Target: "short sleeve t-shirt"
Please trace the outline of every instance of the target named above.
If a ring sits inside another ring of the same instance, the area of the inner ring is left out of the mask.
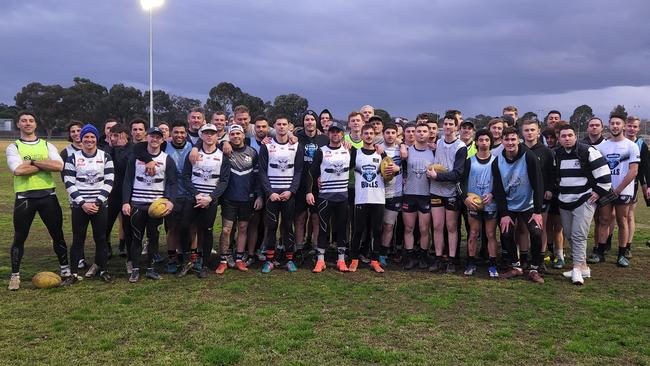
[[[618,187],[628,173],[630,164],[640,163],[640,152],[638,146],[633,142],[627,139],[619,141],[606,140],[596,147],[608,163],[610,169],[613,189]],[[634,194],[634,179],[619,194],[633,196]]]

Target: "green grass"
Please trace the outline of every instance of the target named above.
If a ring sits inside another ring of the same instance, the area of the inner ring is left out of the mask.
[[[277,365],[309,365],[520,364],[650,364],[650,249],[643,244],[650,238],[650,210],[640,206],[637,212],[639,227],[631,269],[618,269],[610,262],[592,267],[594,277],[583,287],[572,286],[557,270],[546,276],[547,283],[540,287],[524,280],[490,281],[483,272],[478,278],[402,271],[393,266],[383,275],[374,275],[365,268],[354,274],[340,274],[330,269],[318,276],[303,268],[293,275],[279,270],[264,276],[258,270],[241,273],[230,271],[203,281],[191,276],[181,280],[166,275],[161,282],[142,281],[134,285],[127,283],[122,259],[116,258],[110,263],[117,282],[109,286],[91,278],[69,288],[37,290],[28,282],[32,275],[41,270],[57,270],[58,265],[42,222],[35,220],[27,245],[22,268],[23,287],[15,293],[0,289],[0,316],[3,320],[0,342],[0,365],[67,365],[72,361],[79,364],[228,365],[270,364]],[[0,248],[0,278],[5,289],[10,270],[8,253],[13,234],[11,217],[13,202],[10,173],[3,162],[0,174]],[[69,211],[64,207],[67,240],[71,241]],[[64,189],[58,188],[60,202],[66,202]],[[92,258],[92,244],[86,247],[87,257]],[[5,161],[3,145],[0,158]]]

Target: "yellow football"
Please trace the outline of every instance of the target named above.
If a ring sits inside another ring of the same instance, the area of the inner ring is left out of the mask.
[[[386,170],[388,166],[394,166],[394,162],[393,161],[390,157],[387,156],[382,159],[380,166],[380,168],[381,174],[385,182],[392,180],[395,172],[388,174]]]
[[[164,213],[166,209],[166,203],[170,201],[169,200],[165,198],[159,198],[155,200],[150,204],[148,211],[149,216],[153,218],[161,218],[165,216]]]
[[[62,279],[59,275],[53,272],[49,272],[45,271],[46,272],[39,272],[32,278],[32,282],[36,288],[43,289],[58,287],[61,283]]]
[[[472,193],[468,193],[467,195],[471,200],[478,208],[480,210],[482,210],[484,208],[484,204],[482,199],[478,194]]]
[[[428,166],[428,170],[433,170],[437,173],[444,173],[448,172],[448,170],[444,165],[437,163],[436,164],[432,164]]]

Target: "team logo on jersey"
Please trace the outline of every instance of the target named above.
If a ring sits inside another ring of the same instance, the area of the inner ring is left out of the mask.
[[[304,150],[305,148],[304,160],[307,162],[312,162],[318,147],[316,144],[310,143],[305,145]]]
[[[90,184],[95,184],[100,180],[99,177],[99,173],[97,170],[93,169],[86,172],[85,173],[85,183]]]
[[[275,163],[270,163],[269,166],[275,169],[278,169],[283,172],[289,169],[293,168],[294,164],[290,164],[288,158],[280,158],[275,161]]]
[[[371,182],[376,178],[377,174],[377,167],[374,165],[368,164],[362,166],[362,176],[367,182]]]
[[[325,168],[325,172],[335,174],[339,176],[348,171],[350,169],[346,167],[344,162],[335,162],[333,163],[332,163],[330,168]]]
[[[197,171],[193,172],[193,175],[198,177],[205,181],[217,177],[212,174],[212,169],[208,169],[198,168]]]
[[[613,153],[611,154],[607,154],[606,157],[608,164],[610,169],[613,169],[617,167],[620,163],[621,159],[621,155],[617,153]]]
[[[426,167],[423,161],[419,159],[415,159],[411,165],[411,169],[412,173],[416,176],[417,179],[421,179],[426,173]]]
[[[155,183],[160,183],[164,181],[164,178],[158,178],[154,176],[144,175],[140,175],[136,177],[136,180],[143,183],[147,185],[152,185]]]
[[[507,185],[507,189],[508,193],[509,193],[514,190],[516,191],[517,190],[520,185],[521,187],[522,182],[521,178],[517,176],[512,176],[509,180]]]

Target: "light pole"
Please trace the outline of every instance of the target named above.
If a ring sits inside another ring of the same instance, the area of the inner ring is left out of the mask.
[[[150,127],[153,127],[154,123],[153,108],[153,52],[152,29],[152,16],[153,8],[162,6],[165,0],[140,0],[140,4],[144,10],[149,12],[149,94],[149,109]]]

